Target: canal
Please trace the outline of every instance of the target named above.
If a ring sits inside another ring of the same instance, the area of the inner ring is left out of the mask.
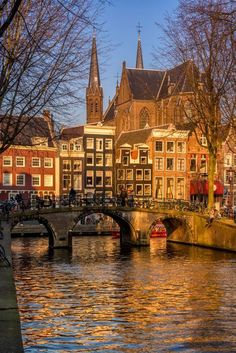
[[[73,251],[54,250],[53,254],[48,251],[48,238],[16,238],[12,240],[13,263],[25,352],[48,352],[65,353],[70,352],[123,353],[143,353],[182,352],[187,353],[236,352],[236,255],[232,253],[169,243],[164,239],[152,239],[150,247],[126,249],[121,249],[119,241],[108,236],[86,236],[73,238]]]

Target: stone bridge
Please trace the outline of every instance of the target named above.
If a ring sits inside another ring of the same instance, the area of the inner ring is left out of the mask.
[[[92,206],[82,207],[53,208],[36,210],[29,210],[19,213],[15,213],[11,215],[9,221],[2,221],[2,228],[4,233],[10,233],[15,224],[24,220],[37,220],[46,227],[49,237],[49,246],[52,248],[68,248],[72,247],[72,232],[79,220],[82,220],[85,216],[97,213],[101,213],[110,217],[120,226],[120,238],[122,244],[128,244],[134,246],[142,246],[149,245],[151,232],[157,221],[161,220],[167,231],[167,240],[171,241],[226,249],[236,251],[236,225],[225,225],[215,220],[215,224],[208,229],[206,226],[206,216],[191,212],[187,212],[172,210],[119,207]]]

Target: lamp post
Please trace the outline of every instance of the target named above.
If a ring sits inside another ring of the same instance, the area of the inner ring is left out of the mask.
[[[229,208],[232,208],[233,204],[233,194],[234,178],[234,170],[231,166],[230,168],[225,171],[229,174],[228,179],[228,180],[230,187],[230,193],[228,201]]]

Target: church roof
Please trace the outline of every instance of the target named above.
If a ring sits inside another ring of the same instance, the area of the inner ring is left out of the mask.
[[[127,68],[127,75],[129,82],[130,89],[134,99],[145,100],[156,99],[156,98],[164,76],[164,71],[151,70],[139,69],[133,69]]]
[[[174,84],[174,90],[172,93],[177,94],[181,92],[191,92],[192,90],[193,76],[195,76],[197,72],[194,66],[192,61],[190,60],[175,67],[171,69],[163,71],[159,70],[132,69],[127,68],[127,75],[129,82],[130,89],[134,99],[141,100],[157,99],[164,98],[168,96],[168,87],[169,83]]]

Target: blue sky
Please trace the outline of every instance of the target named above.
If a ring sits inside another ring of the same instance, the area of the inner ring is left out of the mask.
[[[123,62],[125,59],[127,67],[135,67],[138,33],[137,26],[139,22],[141,26],[141,38],[144,66],[144,68],[152,68],[152,57],[153,47],[158,46],[158,37],[160,34],[155,23],[157,22],[161,23],[164,17],[166,12],[172,13],[178,4],[178,0],[113,0],[111,5],[106,7],[102,19],[104,22],[103,28],[106,38],[111,44],[113,48],[109,53],[104,54],[101,47],[98,59],[99,60],[101,84],[103,88],[104,96],[104,112],[107,107],[109,96],[111,100],[114,95],[116,86],[117,74],[120,76]],[[85,105],[79,112],[79,123],[85,123],[86,118]],[[99,38],[104,36],[97,33],[97,46],[100,47]]]

